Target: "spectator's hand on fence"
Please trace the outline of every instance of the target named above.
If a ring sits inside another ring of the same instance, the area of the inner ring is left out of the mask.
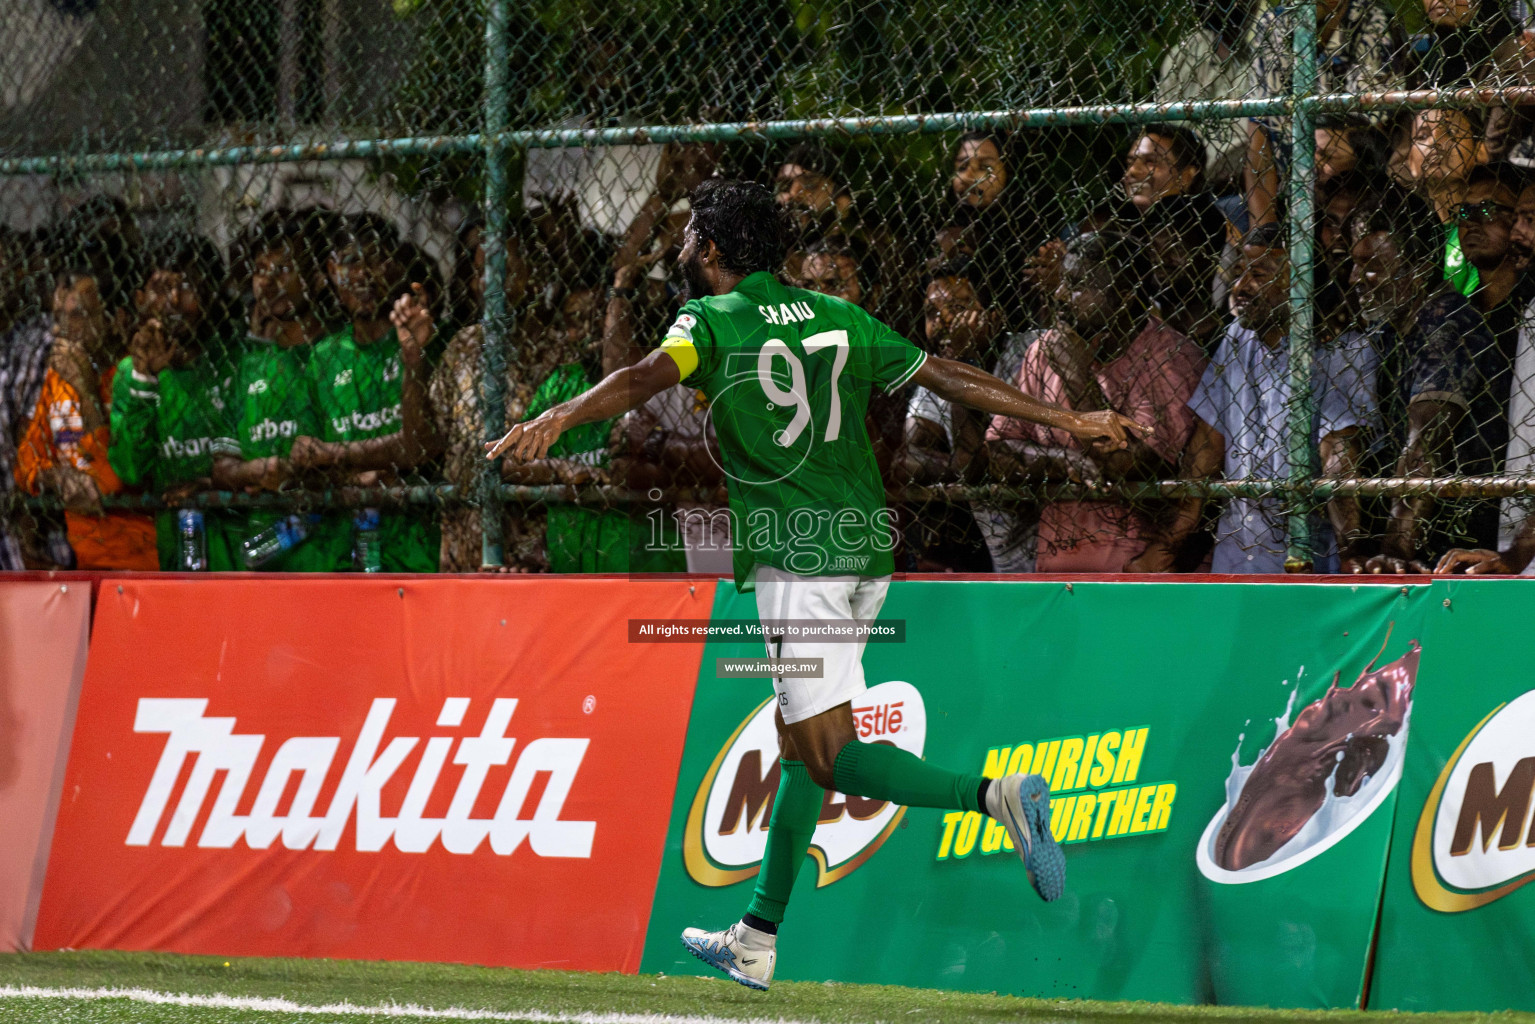
[[[391,323],[395,326],[404,361],[413,365],[419,362],[426,346],[432,337],[434,322],[428,305],[424,285],[414,281],[411,285],[411,292],[397,299],[390,314]]]
[[[550,447],[564,431],[564,417],[552,408],[535,419],[516,424],[498,440],[485,442],[486,459],[493,459],[504,454],[517,461],[526,461],[545,458]]]
[[[1368,561],[1368,555],[1344,553],[1340,555],[1339,573],[1344,574],[1362,574],[1366,572],[1366,565]]]
[[[133,370],[142,376],[155,377],[171,363],[176,351],[176,343],[166,336],[161,323],[157,318],[150,318],[140,326],[131,339],[129,349]]]
[[[329,443],[311,436],[300,436],[294,441],[287,461],[293,470],[321,469],[337,464],[340,445]]]
[[[1067,472],[1068,481],[1072,483],[1093,485],[1102,481],[1103,475],[1098,463],[1082,450],[1064,446],[1061,450],[1061,458]]]
[[[45,472],[42,478],[44,488],[58,494],[66,510],[79,514],[103,515],[102,497],[97,482],[88,474],[69,465],[59,465]]]
[[[1142,553],[1125,564],[1123,571],[1127,573],[1171,573],[1174,568],[1174,553],[1170,546],[1163,541],[1154,539],[1148,543]]]
[[[261,470],[254,485],[246,488],[248,493],[258,493],[262,491],[279,491],[290,477],[292,468],[286,460],[273,456],[264,460]]]
[[[608,473],[603,468],[571,460],[561,460],[554,467],[554,477],[558,483],[576,486],[604,485],[610,482]]]
[[[162,500],[168,504],[175,505],[180,504],[198,492],[212,489],[213,485],[211,478],[204,477],[177,483],[167,488],[162,495]]]
[[[1415,559],[1382,554],[1370,557],[1364,564],[1363,573],[1368,574],[1391,574],[1395,575],[1412,574],[1429,574],[1433,571],[1427,564]]]
[[[1458,574],[1473,575],[1507,575],[1515,572],[1503,559],[1498,552],[1486,549],[1457,549],[1449,550],[1440,560],[1434,568],[1434,573],[1440,575]]]

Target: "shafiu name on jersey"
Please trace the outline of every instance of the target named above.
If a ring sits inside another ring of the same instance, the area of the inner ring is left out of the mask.
[[[893,571],[891,517],[885,505],[884,490],[864,423],[871,387],[894,391],[911,379],[927,355],[858,307],[835,297],[781,285],[770,273],[749,275],[728,294],[689,301],[669,330],[662,347],[677,361],[682,380],[707,394],[729,486],[735,531],[735,577],[744,590],[753,564],[762,563],[803,575],[842,574],[881,576]]]

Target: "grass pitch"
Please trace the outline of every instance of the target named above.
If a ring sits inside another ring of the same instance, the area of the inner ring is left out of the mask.
[[[0,1021],[108,1024],[296,1024],[464,1020],[526,1021],[535,1024],[704,1024],[732,1021],[827,1022],[1038,1022],[1042,1024],[1202,1024],[1288,1022],[1336,1024],[1535,1024],[1535,1014],[1421,1014],[1285,1011],[1032,999],[879,986],[780,982],[767,993],[755,993],[733,983],[702,978],[508,970],[432,964],[194,957],[157,954],[79,952],[0,955]]]

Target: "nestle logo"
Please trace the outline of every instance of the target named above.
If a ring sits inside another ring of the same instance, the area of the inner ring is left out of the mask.
[[[905,701],[898,701],[887,704],[861,708],[855,707],[852,712],[860,740],[867,740],[872,737],[887,736],[901,731],[903,719],[902,707]]]
[[[402,853],[424,853],[439,841],[447,853],[470,855],[489,839],[492,853],[509,857],[526,839],[535,856],[590,858],[596,823],[559,818],[590,742],[587,738],[538,738],[523,744],[491,818],[471,817],[490,769],[510,764],[517,740],[506,734],[519,700],[499,697],[493,701],[478,735],[456,735],[384,737],[397,700],[374,698],[337,779],[330,778],[342,743],[339,736],[302,736],[283,739],[271,755],[258,786],[253,773],[268,743],[265,734],[235,732],[235,718],[206,716],[208,699],[139,699],[133,731],[166,734],[165,745],[125,842],[129,846],[149,846],[163,825],[162,847],[184,847],[212,796],[212,805],[195,846],[227,850],[242,839],[250,849],[266,849],[280,838],[285,849],[335,851],[348,825],[355,823],[355,850],[375,853],[391,841]],[[417,746],[422,745],[419,763],[396,817],[382,815],[381,793]],[[425,817],[449,758],[463,770],[444,817]],[[463,725],[471,699],[447,698],[435,724],[453,730]],[[187,780],[166,825],[166,813],[184,771]],[[321,793],[333,787],[333,795],[323,813],[314,807]],[[523,807],[535,790],[539,794],[528,818]]]
[[[684,867],[694,882],[711,887],[731,885],[756,876],[766,849],[768,827],[781,778],[775,702],[771,697],[755,708],[731,735],[700,782],[686,820],[683,848]],[[827,885],[851,873],[867,861],[901,823],[906,809],[888,802],[827,791],[810,844],[819,886]],[[853,710],[861,738],[875,737],[921,758],[926,735],[926,712],[920,692],[907,681],[886,681],[860,695],[867,704]]]

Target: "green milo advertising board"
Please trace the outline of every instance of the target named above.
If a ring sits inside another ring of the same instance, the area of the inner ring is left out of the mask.
[[[1433,624],[1424,642],[1423,673],[1433,679],[1418,704],[1399,803],[1385,892],[1370,1005],[1408,1010],[1468,1010],[1535,1009],[1535,885],[1535,768],[1535,667],[1521,637],[1535,619],[1535,586],[1524,580],[1466,580],[1435,583]]]
[[[1038,900],[1002,831],[979,814],[908,808],[828,792],[815,838],[780,933],[776,978],[900,984],[1054,997],[1309,1006],[1360,1006],[1403,768],[1427,620],[1442,611],[1430,586],[897,582],[891,587],[881,620],[905,620],[904,642],[870,644],[863,659],[870,689],[853,710],[862,740],[894,744],[938,763],[996,774],[1027,769],[1051,780],[1053,833],[1067,845],[1068,893],[1053,904]],[[759,644],[712,643],[705,649],[642,969],[667,973],[708,973],[677,941],[683,927],[722,928],[739,917],[749,901],[779,775],[769,681],[715,678],[715,658],[761,656]],[[720,585],[715,618],[755,619],[755,599]]]

